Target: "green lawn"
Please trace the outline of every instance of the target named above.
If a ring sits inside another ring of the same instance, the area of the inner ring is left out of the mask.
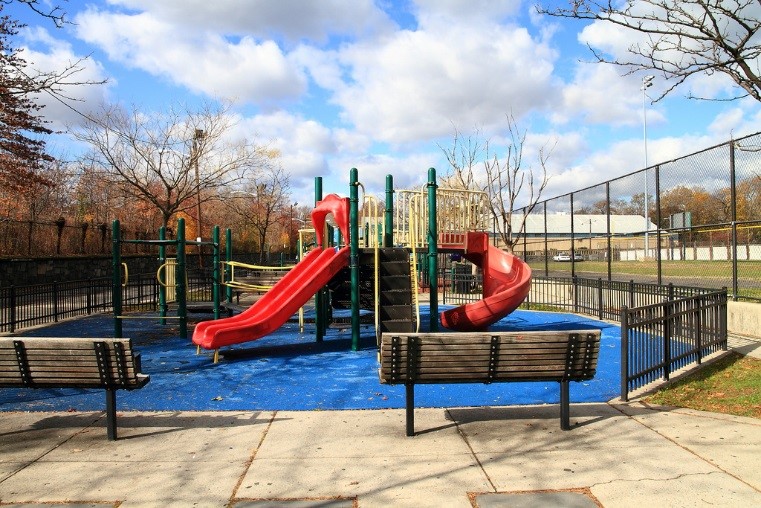
[[[761,418],[761,360],[750,357],[745,357],[737,353],[732,353],[723,358],[670,385],[645,399],[645,401],[654,404],[682,407],[705,411]]]
[[[663,278],[679,285],[685,285],[703,287],[730,287],[732,278],[732,261],[669,261],[663,260],[661,264]],[[749,298],[761,298],[761,261],[738,261],[738,296]],[[646,261],[614,261],[610,269],[615,280],[625,280],[629,278],[648,277],[655,279],[657,272],[657,263],[654,259]],[[581,276],[587,276],[595,278],[599,276],[606,277],[608,268],[606,261],[582,261],[575,264],[575,272]],[[564,272],[571,273],[571,263],[550,261],[547,266],[550,273]],[[544,263],[539,260],[529,263],[535,273],[540,275],[544,273]]]
[[[681,277],[726,277],[732,275],[732,263],[728,261],[662,261],[661,265],[664,276]],[[644,275],[653,275],[657,269],[657,262],[653,260],[647,261],[614,261],[611,268],[614,273],[619,274]],[[738,270],[742,276],[761,281],[761,261],[738,261]],[[605,274],[607,273],[607,261],[584,261],[576,262],[575,271]],[[550,271],[571,271],[571,263],[550,261],[548,265]],[[543,270],[544,266],[542,262],[530,262],[532,269]]]

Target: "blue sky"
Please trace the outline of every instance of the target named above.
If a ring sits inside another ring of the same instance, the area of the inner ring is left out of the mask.
[[[294,201],[310,202],[315,175],[325,178],[324,191],[346,194],[349,168],[358,167],[361,182],[372,192],[382,192],[385,174],[393,174],[397,188],[414,188],[425,181],[428,166],[447,172],[440,146],[449,146],[455,129],[467,134],[479,129],[497,147],[504,146],[507,113],[528,131],[524,161],[529,166],[541,146],[554,146],[548,166],[551,178],[545,197],[555,196],[640,169],[644,166],[642,74],[625,76],[620,68],[592,63],[587,44],[612,55],[623,54],[637,37],[605,25],[536,15],[533,1],[503,0],[91,0],[60,3],[72,24],[60,29],[14,2],[4,11],[29,23],[21,38],[27,60],[45,71],[88,56],[79,78],[109,81],[103,86],[79,87],[68,92],[79,99],[74,108],[86,112],[107,101],[139,106],[147,113],[173,102],[190,103],[219,98],[232,101],[238,133],[281,150],[283,166],[290,172]],[[649,163],[664,161],[761,129],[761,106],[753,100],[710,102],[685,99],[689,93],[720,99],[736,93],[727,77],[697,76],[661,102],[647,105]],[[55,128],[75,127],[81,118],[68,108],[52,102],[42,111]],[[50,140],[50,149],[71,158],[84,149],[64,134]],[[669,84],[657,75],[648,95],[656,98]]]

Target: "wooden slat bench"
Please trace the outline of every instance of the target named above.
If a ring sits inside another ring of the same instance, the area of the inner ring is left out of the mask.
[[[414,384],[486,383],[536,381],[556,381],[560,383],[560,417],[562,430],[570,430],[569,382],[588,380],[594,378],[599,352],[600,330],[576,330],[570,331],[483,332],[471,333],[383,333],[381,341],[379,380],[385,384],[404,384],[406,388],[406,432],[408,436],[414,436]]]
[[[105,389],[106,395],[107,433],[109,441],[117,439],[116,422],[116,389],[132,390],[141,388],[149,382],[149,376],[141,373],[140,355],[132,349],[131,339],[103,338],[0,337],[0,387],[43,388],[94,388]]]

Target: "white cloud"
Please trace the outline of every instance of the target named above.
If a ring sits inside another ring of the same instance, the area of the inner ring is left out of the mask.
[[[238,120],[236,128],[238,132],[255,139],[261,144],[266,144],[269,148],[279,150],[281,155],[279,161],[282,166],[291,175],[291,184],[298,201],[304,201],[304,195],[309,193],[309,188],[313,189],[314,176],[329,176],[329,159],[336,151],[336,143],[330,130],[317,122],[281,111],[270,114],[264,114]]]
[[[442,31],[401,31],[380,43],[356,44],[341,51],[341,60],[347,67],[351,79],[344,88],[336,90],[335,100],[343,110],[342,118],[363,133],[384,141],[403,143],[441,135],[450,131],[452,123],[459,126],[488,126],[501,121],[508,110],[519,117],[531,109],[544,106],[552,95],[552,68],[553,52],[543,44],[534,41],[525,29],[501,27],[493,23],[477,26],[453,25]]]
[[[273,41],[258,42],[246,36],[232,43],[221,35],[210,32],[189,32],[181,26],[168,23],[147,13],[128,15],[91,10],[79,14],[76,18],[78,36],[89,43],[99,46],[112,59],[127,67],[136,68],[167,79],[191,90],[209,95],[265,104],[297,97],[306,90],[306,78]]]
[[[384,192],[386,175],[393,175],[394,189],[418,189],[427,182],[427,172],[433,161],[438,160],[439,154],[431,152],[420,151],[401,154],[367,154],[360,156],[353,156],[341,154],[330,163],[334,173],[348,195],[349,171],[352,167],[357,168],[359,179],[368,194],[380,195]],[[445,171],[439,167],[438,175],[443,176]]]
[[[391,30],[394,26],[385,13],[371,0],[324,0],[314,1],[292,0],[245,0],[213,0],[112,0],[111,4],[148,13],[159,19],[172,20],[173,24],[195,31],[213,31],[231,35],[248,35],[258,38],[282,38],[292,43],[305,39],[323,43],[333,35],[370,35]]]
[[[421,26],[428,26],[441,24],[450,26],[454,23],[470,22],[499,21],[517,14],[522,4],[521,0],[414,0]]]

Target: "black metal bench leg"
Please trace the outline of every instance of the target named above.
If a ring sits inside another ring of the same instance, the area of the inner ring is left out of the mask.
[[[107,433],[108,439],[113,441],[117,439],[116,412],[116,391],[111,389],[106,389],[106,402],[107,424]]]
[[[406,436],[414,436],[414,384],[405,384],[406,392]]]
[[[560,410],[561,430],[570,430],[570,416],[569,385],[569,381],[565,380],[566,381],[560,381]]]

